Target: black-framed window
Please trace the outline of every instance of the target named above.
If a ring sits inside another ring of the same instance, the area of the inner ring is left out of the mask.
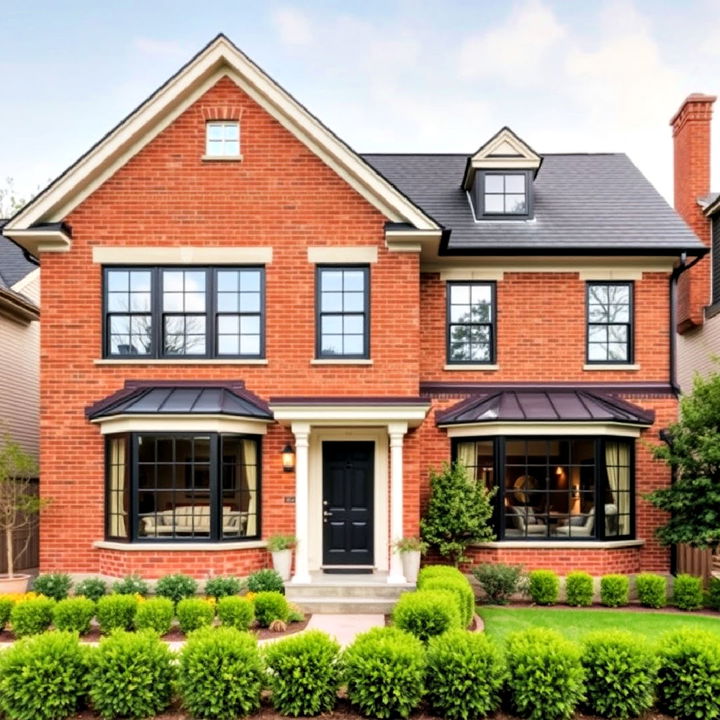
[[[587,287],[587,363],[631,363],[633,358],[633,284],[629,282],[588,282]]]
[[[480,177],[480,187],[481,215],[486,216],[506,216],[525,217],[529,215],[531,210],[531,201],[529,189],[530,179],[527,172],[496,172],[484,171]]]
[[[127,435],[109,436],[106,449],[106,537],[113,540],[145,542],[170,541],[213,542],[252,539],[260,537],[261,446],[258,436],[224,435],[213,433],[134,433]]]
[[[472,479],[491,488],[496,487],[494,522],[498,540],[543,540],[548,541],[629,539],[634,537],[634,443],[625,439],[608,437],[508,437],[456,439],[453,444],[453,457],[465,465]]]
[[[447,363],[491,363],[495,362],[496,287],[494,282],[454,281],[447,283]]]
[[[369,358],[369,289],[370,271],[368,266],[318,266],[316,272],[316,352],[318,358]]]
[[[264,267],[190,267],[104,267],[104,357],[146,356],[153,358],[264,358],[264,300],[265,290]]]

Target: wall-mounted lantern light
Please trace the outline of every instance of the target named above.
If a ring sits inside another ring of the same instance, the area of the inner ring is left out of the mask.
[[[290,444],[286,444],[282,451],[282,466],[284,472],[290,472],[294,471],[295,467],[295,452]]]

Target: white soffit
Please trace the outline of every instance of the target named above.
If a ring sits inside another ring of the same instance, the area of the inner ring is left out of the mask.
[[[231,433],[265,435],[268,426],[272,420],[255,419],[225,415],[209,415],[191,414],[183,415],[159,414],[155,415],[143,414],[122,414],[111,416],[105,416],[89,421],[100,426],[102,435],[130,432],[188,432],[192,433],[203,432]]]
[[[337,426],[380,426],[398,422],[405,422],[411,427],[417,427],[424,421],[430,405],[364,405],[360,402],[356,405],[321,404],[295,405],[287,405],[271,403],[270,408],[276,421],[286,424],[294,422],[306,422],[312,425]]]
[[[446,428],[448,436],[452,438],[492,436],[500,435],[507,436],[573,436],[604,435],[634,438],[640,437],[642,430],[649,426],[644,426],[607,422],[588,422],[578,423],[550,421],[546,422],[486,422],[445,425],[439,423],[437,427]]]

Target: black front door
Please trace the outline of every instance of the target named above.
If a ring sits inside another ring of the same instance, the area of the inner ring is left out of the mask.
[[[374,565],[373,548],[373,473],[374,442],[323,442],[323,566],[370,566]]]

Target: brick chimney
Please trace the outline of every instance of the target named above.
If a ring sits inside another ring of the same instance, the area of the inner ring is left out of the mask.
[[[687,97],[671,120],[674,144],[674,204],[676,209],[705,245],[710,245],[710,224],[697,200],[710,192],[710,138],[712,107],[717,97],[696,93]],[[680,278],[678,290],[677,329],[680,334],[703,324],[704,309],[710,302],[709,276],[710,272],[710,260],[707,256]]]

